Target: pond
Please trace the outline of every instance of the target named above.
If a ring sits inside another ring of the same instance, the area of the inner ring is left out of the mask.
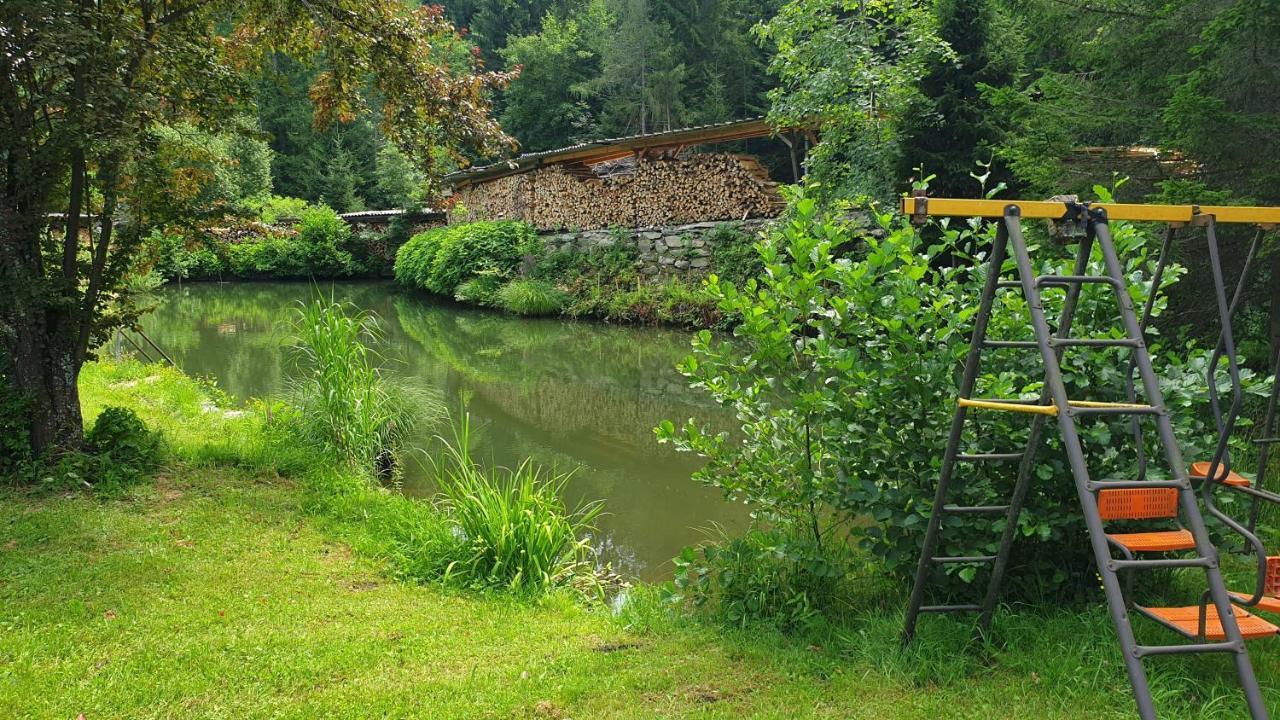
[[[565,499],[572,505],[580,501],[604,500],[606,514],[599,522],[598,548],[618,572],[647,581],[671,577],[670,559],[684,546],[705,539],[710,528],[740,529],[747,523],[744,507],[725,502],[719,492],[690,480],[700,460],[656,443],[652,428],[663,419],[723,418],[722,410],[688,387],[673,366],[689,349],[689,332],[547,319],[521,319],[401,292],[392,284],[348,282],[324,285],[321,292],[378,314],[384,337],[379,348],[388,369],[412,389],[441,399],[455,409],[465,396],[471,412],[477,457],[510,467],[529,456],[542,465],[574,471]],[[143,319],[144,330],[186,373],[211,379],[236,399],[277,397],[284,391],[291,312],[317,290],[307,283],[191,283],[162,289],[158,309]],[[429,495],[432,487],[420,460],[412,456],[406,469],[405,492]],[[426,429],[420,439],[424,446],[434,429]]]

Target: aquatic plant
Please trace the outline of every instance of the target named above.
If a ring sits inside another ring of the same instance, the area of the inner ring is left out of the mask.
[[[497,292],[496,299],[499,306],[511,313],[529,316],[541,316],[559,314],[569,302],[568,295],[550,283],[541,280],[517,279],[504,286]]]
[[[470,456],[470,416],[464,413],[451,439],[440,438],[442,451],[430,461],[442,494],[442,505],[456,526],[460,541],[456,548],[457,556],[449,563],[445,576],[471,585],[540,590],[594,576],[591,561],[592,549],[586,537],[603,508],[599,502],[586,503],[570,511],[560,497],[572,474],[549,471],[527,459],[515,468],[484,468]]]
[[[294,349],[298,358],[291,381],[293,401],[298,410],[296,421],[305,437],[350,466],[386,475],[396,467],[396,455],[421,414],[403,389],[384,375],[378,367],[378,355],[371,345],[379,335],[376,316],[349,304],[318,297],[296,309],[294,319]]]

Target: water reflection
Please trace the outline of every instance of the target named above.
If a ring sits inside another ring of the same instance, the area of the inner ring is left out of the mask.
[[[618,569],[646,580],[670,576],[669,560],[683,545],[702,539],[701,529],[715,523],[734,528],[744,525],[745,512],[689,479],[699,462],[656,443],[651,428],[663,418],[711,417],[717,409],[687,388],[672,366],[688,350],[687,332],[546,320],[519,319],[402,294],[386,283],[344,283],[324,286],[320,291],[377,313],[384,320],[382,351],[389,369],[415,388],[455,402],[464,395],[469,399],[479,457],[510,466],[529,456],[544,464],[575,472],[567,501],[604,499],[608,514],[600,522],[601,536],[595,540]],[[159,309],[143,321],[146,331],[188,373],[209,377],[234,398],[269,397],[282,392],[291,310],[317,290],[308,284],[207,283],[165,289]],[[427,494],[432,490],[419,463],[409,467],[406,492]]]

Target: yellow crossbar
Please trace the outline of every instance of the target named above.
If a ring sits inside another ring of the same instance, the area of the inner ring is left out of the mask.
[[[1048,405],[1028,404],[1004,401],[959,398],[958,403],[961,407],[967,407],[1033,414],[1058,415],[1058,407],[1052,404]],[[1094,401],[1070,401],[1069,405],[1073,407],[1090,408],[1101,408],[1150,409],[1151,406],[1138,404]]]
[[[1213,216],[1217,223],[1237,223],[1267,225],[1280,225],[1280,207],[1136,204],[1114,203],[1091,203],[1088,207],[1105,209],[1109,219],[1171,223],[1187,223],[1198,217]],[[1073,210],[1066,202],[1049,201],[991,200],[903,197],[901,206],[902,212],[908,215],[920,214],[941,217],[975,217],[998,218],[1004,216],[1006,206],[1017,205],[1022,218],[1065,219]]]
[[[1058,410],[1055,405],[1047,405],[1027,404],[997,401],[960,398],[958,403],[962,407],[969,407],[1014,412],[1049,415],[1057,415]]]

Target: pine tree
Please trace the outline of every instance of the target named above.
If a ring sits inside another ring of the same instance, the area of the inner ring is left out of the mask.
[[[930,183],[930,193],[941,196],[966,197],[981,195],[982,187],[971,175],[977,168],[976,162],[990,162],[1000,133],[991,108],[983,97],[980,84],[1000,85],[1009,82],[1009,74],[992,55],[988,31],[994,20],[989,0],[940,0],[937,8],[940,37],[950,45],[955,54],[954,59],[938,58],[918,85],[922,98],[904,120],[901,159],[898,174],[900,180],[916,176],[920,167],[926,175],[937,175]],[[997,168],[995,176],[1005,181],[1004,173]],[[989,178],[988,187],[994,184]]]

